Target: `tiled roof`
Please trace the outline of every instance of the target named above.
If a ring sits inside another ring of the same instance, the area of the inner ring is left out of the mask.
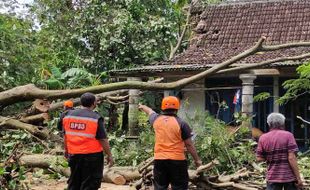
[[[200,20],[194,30],[195,34],[190,42],[190,47],[184,52],[176,56],[173,60],[156,63],[153,65],[154,69],[162,67],[162,69],[171,67],[182,68],[180,65],[202,68],[208,65],[217,64],[245,50],[250,47],[262,36],[267,36],[266,44],[272,45],[291,42],[310,41],[310,0],[280,0],[278,1],[264,1],[244,2],[214,5],[206,7],[200,16]],[[310,48],[292,48],[290,49],[280,50],[251,56],[237,63],[254,63],[269,59],[278,57],[299,55],[303,53],[310,52]],[[146,70],[151,68],[147,65]]]

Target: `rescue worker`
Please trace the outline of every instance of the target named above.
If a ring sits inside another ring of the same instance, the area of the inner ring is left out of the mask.
[[[68,182],[68,190],[96,190],[100,188],[103,175],[104,160],[103,151],[107,154],[107,162],[111,167],[113,164],[113,159],[110,151],[110,147],[104,127],[104,122],[102,117],[97,113],[93,111],[97,104],[95,95],[91,93],[84,93],[81,97],[81,101],[82,109],[70,110],[68,112],[62,120],[62,127],[63,125],[65,139],[69,155],[69,165],[71,173]]]
[[[63,103],[63,107],[64,111],[61,113],[59,122],[58,123],[57,127],[59,131],[63,131],[62,127],[62,123],[61,122],[65,115],[69,110],[73,110],[74,109],[73,105],[74,105],[73,101],[69,100],[67,100]]]
[[[170,96],[163,98],[161,108],[164,114],[158,114],[148,107],[144,105],[139,104],[139,109],[149,115],[149,123],[153,126],[155,133],[154,164],[154,168],[153,172],[154,176],[154,190],[166,190],[171,183],[172,190],[187,190],[189,178],[188,173],[188,166],[184,151],[186,146],[187,151],[191,154],[195,162],[196,167],[199,167],[202,163],[198,155],[191,139],[191,130],[187,123],[177,116],[177,112],[180,107],[180,103],[177,97]]]

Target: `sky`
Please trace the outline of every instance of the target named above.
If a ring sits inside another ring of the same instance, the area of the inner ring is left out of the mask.
[[[14,1],[18,2],[19,5],[22,5],[17,8],[14,10],[18,13],[22,13],[28,10],[27,9],[24,5],[26,4],[30,4],[33,3],[33,0],[16,0]],[[9,10],[10,9],[3,4],[7,1],[6,0],[2,0],[2,1],[0,0],[0,9],[0,13],[7,13]]]

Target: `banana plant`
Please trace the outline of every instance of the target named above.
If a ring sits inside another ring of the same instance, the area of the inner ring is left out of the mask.
[[[43,69],[41,78],[43,78],[43,84],[49,89],[54,89],[75,88],[79,88],[89,86],[100,85],[105,78],[107,77],[107,73],[103,72],[98,75],[93,74],[87,71],[86,69],[82,68],[71,68],[66,71],[62,73],[60,69],[57,67],[53,65],[48,69]]]

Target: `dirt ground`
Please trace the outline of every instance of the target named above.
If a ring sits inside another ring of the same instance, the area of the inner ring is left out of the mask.
[[[67,185],[66,182],[62,181],[47,180],[39,184],[34,184],[30,185],[30,189],[33,190],[62,190],[66,189]],[[130,189],[129,185],[116,185],[108,183],[102,183],[100,189],[103,190],[128,190]]]
[[[55,179],[49,179],[47,176],[39,178],[34,177],[30,174],[31,175],[27,175],[27,179],[24,181],[31,190],[65,190],[67,187],[67,178],[62,178],[57,180]],[[103,190],[130,190],[130,186],[128,185],[116,185],[108,183],[102,183],[100,189]]]

